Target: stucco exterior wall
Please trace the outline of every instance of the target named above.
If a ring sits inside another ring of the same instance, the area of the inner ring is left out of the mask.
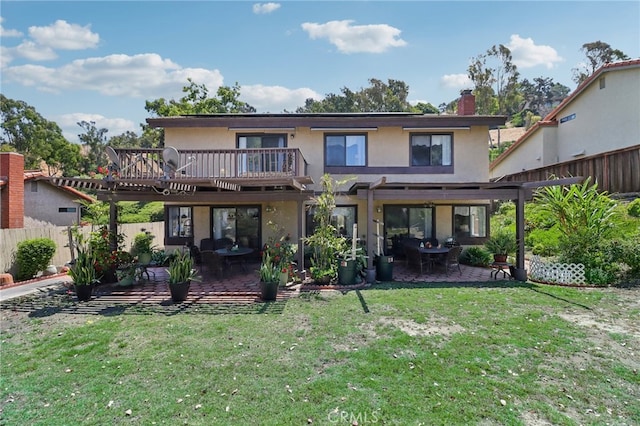
[[[453,158],[454,174],[417,174],[405,173],[363,174],[358,176],[359,181],[375,181],[384,175],[389,180],[409,182],[459,182],[463,181],[476,182],[487,181],[489,160],[487,151],[488,127],[482,126],[475,126],[470,129],[450,131],[432,131],[453,134]],[[367,137],[367,166],[372,167],[410,167],[410,131],[397,127],[382,127],[375,131],[366,131]],[[240,132],[223,128],[167,128],[165,132],[167,146],[172,146],[178,149],[236,149],[237,134],[251,132]],[[327,132],[311,130],[310,128],[297,128],[292,131],[276,130],[272,133],[285,133],[287,137],[287,147],[300,149],[308,165],[308,173],[313,179],[315,184],[308,189],[321,190],[319,183],[324,171],[324,137]],[[352,182],[338,190],[345,190]]]
[[[640,68],[630,69],[604,73],[600,78],[596,80],[577,97],[557,114],[558,126],[558,156],[558,162],[572,160],[581,155],[589,156],[638,144],[640,140],[640,101]],[[575,113],[575,119],[562,122],[563,117],[570,117]],[[600,82],[604,78],[604,88],[600,88]]]
[[[75,202],[76,198],[45,182],[39,181],[34,182],[26,180],[24,192],[24,207],[25,215],[34,219],[47,222],[57,226],[67,226],[79,223],[80,215],[80,208],[79,204]],[[75,212],[60,212],[59,208],[64,208],[75,209]],[[32,192],[32,183],[35,183],[38,192]]]

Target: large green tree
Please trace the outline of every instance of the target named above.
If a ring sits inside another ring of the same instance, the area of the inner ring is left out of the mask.
[[[519,73],[516,66],[513,62],[511,52],[506,46],[501,44],[492,46],[484,53],[474,58],[468,68],[468,75],[474,86],[474,94],[476,98],[476,109],[479,114],[484,115],[496,114],[509,116],[517,112],[520,99],[518,89],[518,83]]]
[[[106,134],[109,131],[105,128],[98,129],[95,122],[82,121],[77,123],[84,131],[84,133],[78,135],[79,138],[83,145],[85,152],[82,163],[84,174],[96,173],[99,166],[106,166],[108,162],[106,154],[107,139]]]
[[[186,94],[178,100],[161,98],[145,102],[146,111],[157,117],[164,117],[195,114],[238,113],[255,113],[256,109],[247,103],[239,100],[240,92],[240,87],[237,82],[232,86],[219,86],[215,96],[209,96],[209,89],[203,84],[197,84],[189,78],[188,85],[183,87],[182,92]],[[146,147],[164,147],[164,132],[160,129],[155,129],[143,123],[142,127],[141,146]]]
[[[343,113],[366,112],[421,112],[423,107],[429,108],[424,104],[420,107],[414,107],[407,100],[409,91],[409,87],[404,81],[389,79],[386,83],[381,80],[372,78],[368,80],[371,85],[356,92],[344,86],[341,90],[341,94],[328,93],[323,100],[306,99],[304,106],[296,109],[295,113],[345,112]]]
[[[80,148],[67,141],[58,125],[54,122],[46,120],[34,108],[23,101],[10,99],[0,93],[1,122],[0,127],[0,150],[5,151],[14,151],[23,155],[26,169],[40,169],[42,161],[46,162],[48,168],[47,173],[52,175],[60,172],[68,176],[77,173],[80,157]]]
[[[598,69],[605,64],[621,60],[626,60],[630,59],[625,53],[620,50],[612,48],[609,44],[598,40],[598,41],[583,44],[581,50],[585,54],[586,60],[585,62],[572,70],[573,74],[573,80],[576,84],[580,84],[590,76]]]

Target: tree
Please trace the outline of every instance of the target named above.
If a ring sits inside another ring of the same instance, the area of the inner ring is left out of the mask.
[[[236,113],[252,113],[256,111],[254,107],[244,102],[239,100],[240,92],[240,88],[237,82],[233,87],[224,86],[220,86],[215,97],[210,97],[208,88],[203,84],[196,84],[193,80],[188,78],[189,85],[182,88],[182,90],[185,95],[177,101],[173,100],[167,101],[163,98],[158,99],[151,101],[146,101],[145,105],[145,109],[149,112],[161,117],[195,114]]]
[[[377,79],[369,78],[370,87],[364,88],[359,91],[355,92],[346,87],[341,88],[342,95],[330,93],[326,95],[324,99],[319,101],[312,99],[306,99],[304,107],[296,108],[296,113],[345,112],[343,113],[366,112],[416,112],[421,111],[410,105],[407,99],[409,87],[405,82],[391,79],[387,80],[387,83]]]
[[[601,41],[597,41],[583,44],[581,50],[586,55],[586,63],[581,64],[572,70],[573,74],[573,81],[579,85],[594,73],[598,69],[605,64],[620,60],[626,60],[630,59],[625,53],[617,49],[613,49],[609,44]]]
[[[25,167],[29,169],[40,169],[42,161],[46,162],[49,175],[61,172],[68,176],[76,172],[80,157],[79,149],[69,142],[64,137],[60,128],[55,122],[49,121],[42,117],[34,108],[23,101],[10,99],[0,93],[0,107],[2,121],[0,125],[0,142],[2,151],[14,151],[24,155]]]
[[[474,84],[474,94],[476,98],[476,109],[479,114],[487,115],[496,113],[509,116],[517,112],[518,100],[518,82],[519,74],[516,66],[513,62],[511,52],[506,46],[501,44],[493,46],[484,53],[477,56],[468,67],[468,76]]]
[[[203,84],[196,84],[192,79],[188,78],[189,85],[183,87],[182,91],[186,95],[176,101],[172,99],[168,101],[163,98],[145,102],[146,111],[156,116],[163,117],[196,114],[237,113],[255,113],[256,109],[251,105],[239,100],[240,92],[240,86],[236,82],[233,87],[219,86],[215,97],[210,97],[208,88]],[[142,124],[143,133],[140,139],[140,147],[164,147],[164,133],[162,129],[152,128],[146,124]]]
[[[519,91],[523,99],[520,109],[521,112],[529,111],[536,115],[545,116],[567,96],[570,91],[569,88],[559,83],[555,83],[552,78],[537,77],[531,82],[527,79],[522,80],[519,84]]]
[[[417,104],[413,106],[413,109],[424,114],[439,114],[440,110],[436,107],[430,103],[428,103],[418,102]]]
[[[127,131],[119,135],[114,136],[108,139],[108,145],[114,148],[130,148],[141,147],[142,140],[138,137],[136,133],[131,131]]]
[[[105,150],[106,146],[106,134],[108,130],[104,128],[98,129],[95,122],[90,122],[83,121],[76,123],[85,130],[85,133],[77,135],[85,147],[86,151],[82,163],[84,173],[88,174],[96,171],[99,166],[107,165],[108,161]]]

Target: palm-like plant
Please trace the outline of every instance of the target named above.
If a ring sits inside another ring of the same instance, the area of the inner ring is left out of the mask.
[[[167,270],[169,277],[169,283],[174,284],[190,282],[192,280],[197,281],[198,279],[197,271],[194,267],[194,261],[189,252],[176,250],[176,253],[171,261]]]

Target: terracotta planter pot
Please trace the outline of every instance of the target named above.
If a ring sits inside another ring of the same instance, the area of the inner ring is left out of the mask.
[[[181,302],[186,300],[188,296],[190,285],[190,281],[180,283],[170,283],[168,284],[171,296],[173,302]]]
[[[494,262],[499,263],[506,263],[507,261],[507,257],[509,256],[502,254],[494,254]]]

